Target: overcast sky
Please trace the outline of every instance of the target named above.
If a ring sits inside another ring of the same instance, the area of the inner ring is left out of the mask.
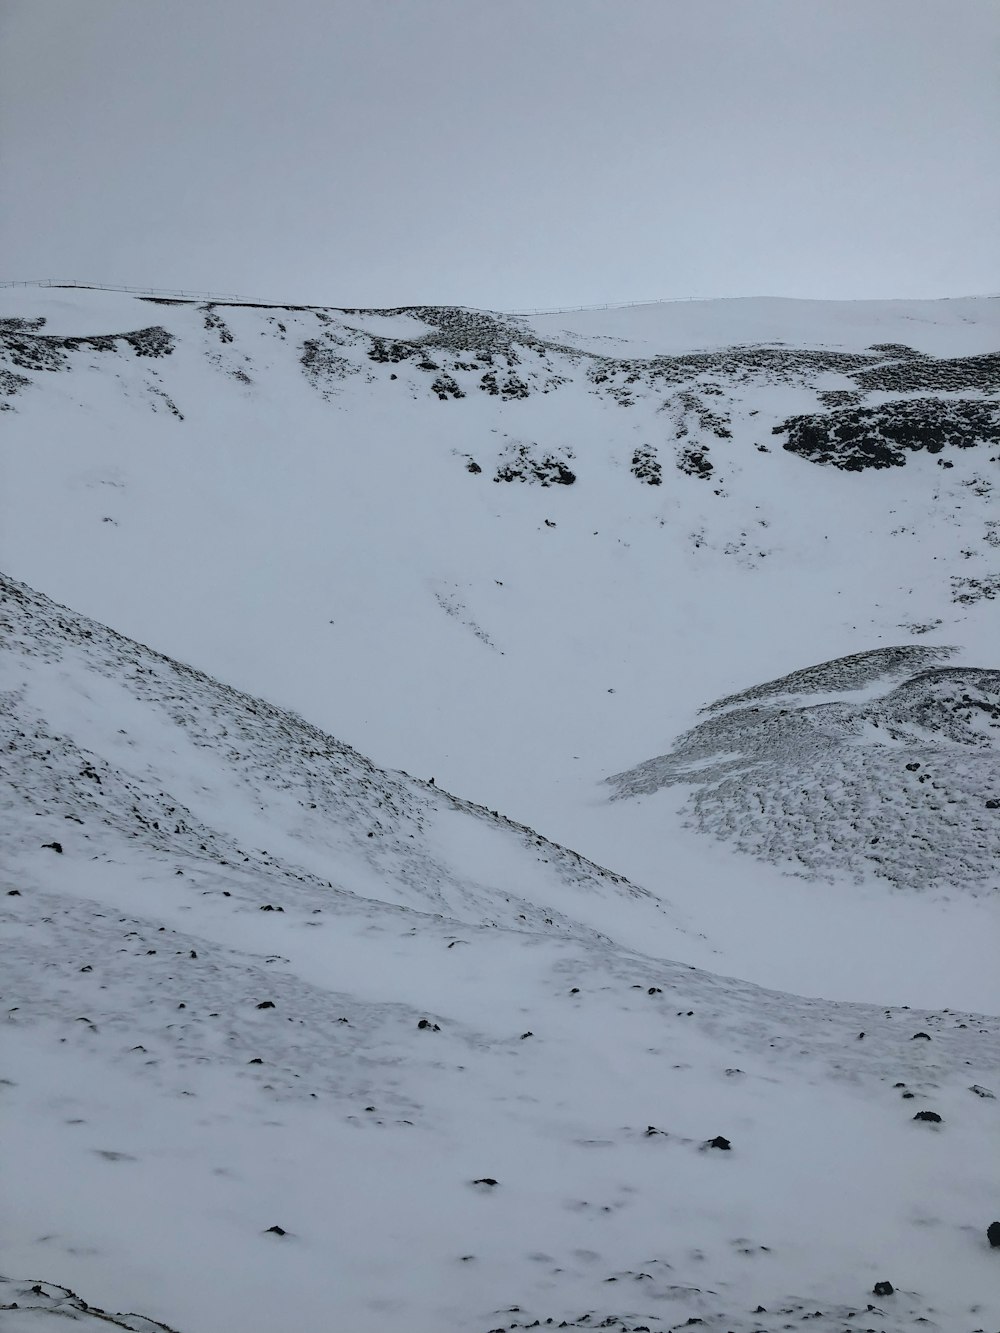
[[[505,309],[693,296],[938,296],[1000,291],[1000,6],[993,0],[0,0],[0,279],[47,277],[224,292],[268,299],[347,305],[446,302]]]

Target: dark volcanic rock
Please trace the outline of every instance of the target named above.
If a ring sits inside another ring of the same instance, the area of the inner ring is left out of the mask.
[[[707,456],[707,449],[700,449],[688,448],[681,451],[677,463],[678,469],[685,474],[703,479],[710,478],[715,468]]]
[[[649,485],[658,486],[662,484],[662,468],[658,460],[655,448],[649,445],[643,445],[634,450],[631,463],[631,472],[639,480]]]
[[[974,400],[949,400],[922,398],[790,418],[774,427],[772,433],[788,435],[783,448],[816,463],[835,466],[848,471],[904,466],[908,452],[923,450],[936,455],[946,448],[969,448],[981,444],[1000,445],[1000,411],[995,404]]]
[[[547,452],[534,452],[534,446],[520,444],[515,447],[506,461],[499,466],[494,478],[495,482],[532,481],[540,483],[544,488],[553,485],[572,485],[576,480],[576,475],[567,464],[566,459]]]

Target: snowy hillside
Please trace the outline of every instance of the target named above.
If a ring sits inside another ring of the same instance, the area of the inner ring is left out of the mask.
[[[733,300],[517,317],[441,307],[370,311],[187,303],[77,290],[0,291],[0,891],[4,908],[6,1218],[0,1300],[4,1330],[118,1323],[134,1330],[474,1333],[536,1326],[772,1333],[779,1329],[997,1331],[1000,1273],[984,1229],[1000,1212],[996,1164],[998,1031],[1000,907],[1000,516],[1000,300],[846,303]]]
[[[949,888],[957,892],[995,890],[1000,851],[1000,671],[929,666],[952,655],[953,649],[909,647],[875,651],[828,663],[726,699],[707,710],[711,716],[679,740],[673,752],[610,779],[620,797],[647,794],[679,782],[698,788],[691,805],[699,826],[778,863],[797,861],[805,873],[872,872],[908,889]]]
[[[782,872],[803,870],[796,857],[773,872],[681,828],[683,793],[664,790],[638,807],[608,801],[604,780],[665,751],[711,701],[817,663],[892,645],[955,645],[954,665],[995,668],[1000,536],[994,496],[1000,300],[823,303],[786,301],[695,302],[516,319],[450,308],[379,312],[178,304],[98,291],[0,292],[5,312],[0,568],[85,614],[307,718],[385,766],[405,769],[530,826],[675,901],[710,942],[696,960],[760,982],[829,996],[995,1008],[995,904],[961,902],[928,885],[918,905],[871,877],[817,897]],[[818,927],[833,949],[817,959],[809,942]],[[892,822],[860,833],[890,841],[900,832]],[[889,959],[879,941],[889,930],[900,944]]]
[[[775,1329],[810,1314],[810,1327],[837,1331],[860,1310],[886,1329],[978,1327],[997,1313],[994,1263],[981,1225],[995,1201],[998,1036],[993,1019],[796,999],[670,961],[686,944],[665,910],[641,891],[527,830],[403,775],[384,772],[312,726],[163,658],[8,581],[3,586],[2,722],[7,1196],[18,1202],[4,1251],[17,1305],[85,1315],[39,1274],[111,1309],[132,1309],[181,1329],[508,1329],[548,1320],[573,1327]],[[884,1279],[897,1291],[868,1301]]]

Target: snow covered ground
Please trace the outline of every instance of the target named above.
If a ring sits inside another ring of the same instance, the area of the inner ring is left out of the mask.
[[[5,1156],[4,1329],[107,1323],[83,1302],[140,1313],[120,1325],[207,1333],[295,1328],[428,1333],[553,1325],[625,1328],[970,1330],[1000,1326],[1000,1275],[984,1229],[1000,1212],[996,1150],[998,1013],[997,728],[996,301],[874,303],[708,302],[513,320],[463,311],[347,312],[162,304],[99,292],[4,292],[0,525],[3,937]]]

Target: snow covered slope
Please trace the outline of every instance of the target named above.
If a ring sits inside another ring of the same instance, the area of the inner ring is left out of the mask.
[[[984,1230],[1000,1212],[996,1160],[998,1034],[1000,906],[999,632],[1000,302],[706,302],[516,318],[448,307],[369,311],[185,303],[55,289],[0,292],[0,890],[3,907],[5,1233],[0,1309],[5,1331],[82,1325],[206,1333],[346,1329],[354,1333],[477,1333],[543,1325],[661,1332],[701,1320],[708,1330],[993,1330],[1000,1324],[998,1267]]]
[[[553,1326],[659,1332],[695,1323],[709,1330],[941,1330],[992,1329],[1000,1318],[996,1262],[985,1235],[1000,1187],[996,1161],[998,1036],[995,1019],[797,998],[689,966],[691,940],[662,902],[537,834],[417,779],[385,771],[299,717],[229,688],[5,579],[0,664],[0,886],[4,911],[5,1276],[0,1286],[5,1331],[111,1326],[204,1333],[269,1333],[283,1328],[421,1333]]]
[[[769,301],[696,302],[517,319],[455,309],[348,311],[163,303],[96,291],[4,291],[1,454],[0,567],[80,611],[306,718],[388,767],[405,768],[534,828],[674,901],[708,939],[697,960],[766,984],[842,998],[996,1008],[997,877],[962,836],[947,848],[948,872],[980,883],[978,900],[927,883],[894,888],[853,857],[770,843],[780,863],[764,867],[682,826],[683,790],[664,789],[638,803],[610,801],[603,780],[665,752],[710,701],[818,663],[889,646],[956,646],[953,665],[996,668],[1000,525],[996,512],[998,300],[856,303]],[[908,829],[866,807],[857,836],[903,860]],[[803,885],[802,869],[838,876],[835,894]]]
[[[1000,671],[934,666],[954,650],[908,646],[871,652],[821,665],[731,697],[706,710],[711,716],[679,740],[671,754],[655,758],[610,780],[621,797],[648,794],[677,783],[695,784],[691,812],[700,828],[734,840],[739,847],[778,862],[798,861],[805,873],[821,875],[843,870],[862,876],[866,870],[911,890],[937,886],[959,892],[993,891],[1000,852]]]

